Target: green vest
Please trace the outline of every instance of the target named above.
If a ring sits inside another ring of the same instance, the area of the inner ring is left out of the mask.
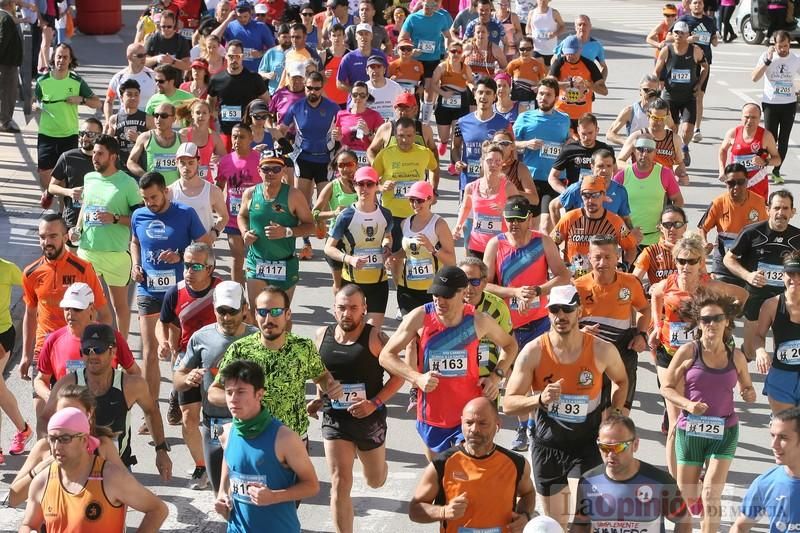
[[[249,247],[249,255],[253,255],[255,260],[268,261],[284,260],[295,255],[295,238],[269,239],[264,235],[264,227],[273,223],[286,227],[296,227],[299,223],[298,218],[289,211],[289,184],[282,184],[279,192],[276,198],[272,200],[266,200],[264,196],[264,183],[255,186],[249,206],[249,229],[257,233],[258,239]]]
[[[176,132],[174,143],[169,147],[165,148],[159,145],[156,139],[155,130],[151,130],[150,138],[145,148],[147,159],[147,171],[156,171],[163,175],[167,186],[169,186],[180,178],[177,168],[176,154],[181,143],[180,137]]]
[[[343,191],[340,179],[337,179],[332,182],[332,191],[331,198],[329,202],[329,209],[335,211],[339,206],[348,207],[357,201],[358,197],[357,193],[347,193]],[[329,233],[332,233],[337,217],[334,217],[329,220]]]
[[[624,172],[624,187],[627,191],[631,214],[631,220],[634,227],[640,227],[643,234],[641,245],[647,245],[656,244],[660,237],[658,226],[664,205],[666,194],[661,182],[662,165],[656,163],[650,174],[644,178],[638,178],[634,173],[632,165],[627,167]]]

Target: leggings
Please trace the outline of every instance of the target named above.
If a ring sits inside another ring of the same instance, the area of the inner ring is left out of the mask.
[[[732,39],[736,35],[733,27],[730,21],[735,10],[737,6],[720,6],[720,15],[722,24],[723,32],[723,41],[727,43],[729,39]]]
[[[775,137],[782,163],[774,168],[775,172],[779,172],[783,162],[785,160],[788,150],[789,139],[793,125],[797,106],[796,102],[792,102],[784,104],[772,104],[763,102],[765,126]]]
[[[767,43],[765,44],[769,44],[769,40],[774,32],[785,27],[786,23],[787,8],[783,8],[779,9],[775,9],[767,10],[769,21],[769,25],[766,37]]]

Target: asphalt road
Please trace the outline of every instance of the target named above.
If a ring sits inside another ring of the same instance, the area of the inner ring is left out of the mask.
[[[605,44],[609,68],[609,97],[599,97],[594,107],[604,132],[619,110],[637,97],[638,79],[652,68],[653,51],[644,44],[644,36],[659,21],[661,2],[646,0],[605,0],[601,2],[562,0],[554,4],[569,25],[578,13],[586,13],[593,19],[594,35]],[[716,179],[716,152],[725,131],[737,123],[742,103],[759,98],[761,85],[751,84],[749,74],[763,48],[737,43],[716,47],[712,75],[707,96],[702,143],[692,145],[691,185],[682,189],[692,224],[696,223],[711,199],[725,190]],[[408,501],[425,461],[412,419],[405,411],[406,387],[389,402],[390,419],[387,446],[390,474],[386,485],[378,490],[369,489],[357,473],[352,493],[356,516],[355,531],[434,531],[436,526],[413,525],[406,516]],[[40,213],[35,175],[35,123],[31,123],[20,136],[0,135],[0,242],[7,243],[0,254],[24,266],[38,255],[35,226]],[[134,437],[134,449],[140,461],[135,471],[138,478],[167,502],[171,514],[161,531],[218,531],[224,527],[214,512],[211,491],[195,492],[187,488],[192,465],[186,448],[181,444],[179,427],[168,427],[175,479],[163,484],[156,475],[153,452],[143,437]],[[736,404],[742,420],[739,446],[724,495],[725,508],[722,530],[726,530],[750,481],[774,463],[768,445],[769,413],[765,397],[760,396],[755,405]],[[142,6],[137,4],[124,6],[125,28],[116,36],[75,36],[74,45],[82,66],[77,70],[97,92],[103,92],[110,75],[124,65],[124,48],[134,35],[135,19]],[[315,261],[302,263],[301,283],[292,306],[296,333],[310,336],[317,326],[332,322],[329,270],[322,259],[321,241],[315,241]],[[663,439],[660,433],[661,409],[650,355],[640,355],[639,388],[633,414],[643,442],[639,452],[640,458],[658,465],[664,465]],[[330,484],[317,422],[312,422],[310,433],[312,458],[322,484],[319,495],[303,503],[299,511],[303,531],[334,531],[328,507]],[[457,207],[457,181],[443,176],[442,197],[435,209],[453,224]],[[29,383],[20,380],[17,369],[12,367],[8,383],[24,413],[32,412]],[[800,197],[795,173],[800,170],[798,144],[793,140],[783,171],[787,178],[787,188]],[[0,496],[24,458],[6,456],[6,464],[0,467]],[[23,512],[4,508],[0,510],[0,531],[16,530]],[[513,421],[508,419],[496,441],[507,446],[512,439]],[[7,448],[12,429],[6,419],[0,438]],[[23,310],[16,290],[14,312],[18,318]],[[751,367],[759,393],[764,379]],[[139,524],[137,513],[129,513],[128,526]],[[132,348],[139,350],[138,333],[131,333]],[[395,300],[391,297],[387,317],[395,315]],[[223,259],[220,271],[227,275],[230,262]],[[389,333],[398,324],[389,317],[386,326]],[[169,386],[166,380],[162,380],[162,398],[166,397]],[[137,428],[140,414],[134,413],[133,422]],[[162,374],[168,376],[168,368],[163,364]],[[24,123],[18,110],[17,123]],[[162,399],[162,413],[167,409]]]

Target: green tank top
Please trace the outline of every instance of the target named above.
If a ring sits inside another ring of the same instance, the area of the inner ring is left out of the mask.
[[[656,163],[650,174],[644,178],[638,178],[634,173],[632,165],[627,167],[624,172],[624,186],[628,194],[629,203],[631,210],[631,220],[634,227],[640,227],[643,234],[642,245],[656,244],[659,240],[660,235],[658,228],[666,194],[661,182],[662,165]]]
[[[297,217],[289,211],[289,184],[282,184],[277,197],[272,200],[266,200],[264,194],[264,183],[256,185],[249,206],[249,229],[253,231],[258,235],[258,239],[249,248],[249,254],[253,254],[256,259],[266,261],[285,260],[295,255],[295,237],[279,239],[267,239],[264,233],[264,227],[272,223],[287,227],[297,227],[299,222]]]
[[[331,198],[329,202],[329,208],[335,211],[340,206],[347,207],[356,202],[358,196],[356,192],[350,193],[343,192],[342,183],[340,179],[337,179],[332,182],[332,191]],[[331,233],[336,220],[335,216],[334,218],[330,219],[328,225],[328,232]]]
[[[414,143],[423,147],[427,147],[424,137],[422,133],[422,122],[418,120],[415,120],[416,133]],[[397,144],[396,139],[396,120],[391,120],[391,131],[389,140],[386,146],[387,147],[393,146]]]
[[[164,177],[167,187],[179,179],[179,174],[177,168],[176,154],[181,143],[179,135],[176,132],[174,143],[169,147],[165,148],[159,145],[156,141],[156,136],[154,131],[150,137],[145,149],[147,158],[147,170],[160,172]]]

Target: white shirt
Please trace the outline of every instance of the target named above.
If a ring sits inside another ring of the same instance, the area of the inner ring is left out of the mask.
[[[780,57],[776,51],[773,55],[771,64],[767,66],[764,77],[764,86],[762,98],[762,102],[773,104],[783,104],[794,103],[798,100],[795,94],[794,79],[796,75],[800,70],[800,57],[791,52],[785,57]],[[765,51],[759,59],[759,65],[763,63],[767,56]]]
[[[140,100],[138,108],[140,110],[145,111],[148,100],[157,92],[157,84],[155,81],[155,72],[148,67],[144,67],[138,74],[131,74],[127,67],[113,75],[109,83],[107,95],[108,99],[119,100],[120,96],[119,91],[119,86],[125,81],[132,78],[140,84]]]
[[[369,90],[369,94],[374,98],[374,102],[368,106],[378,112],[385,119],[390,119],[394,118],[393,104],[396,97],[401,93],[405,92],[402,86],[392,79],[386,78],[386,84],[380,88],[375,88],[371,81],[367,81],[367,85]]]

